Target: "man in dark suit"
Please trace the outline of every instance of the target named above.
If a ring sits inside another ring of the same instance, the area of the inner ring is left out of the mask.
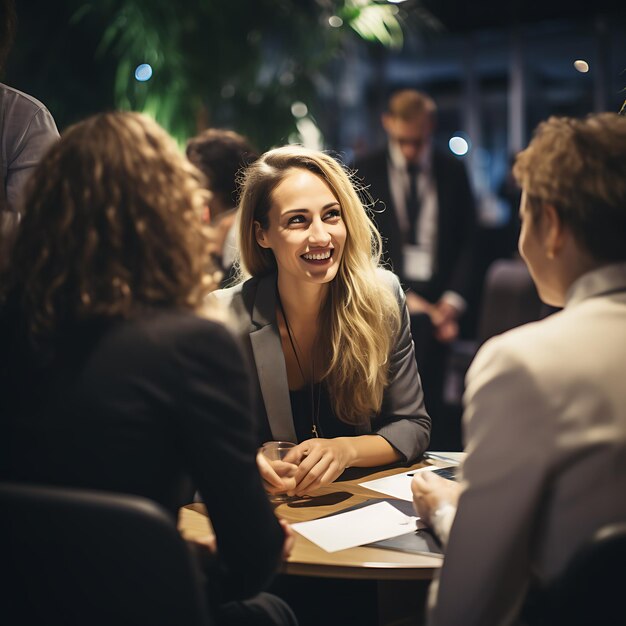
[[[437,413],[441,400],[447,345],[459,335],[459,321],[470,303],[473,289],[474,247],[476,223],[475,204],[466,169],[462,161],[434,146],[432,141],[436,123],[436,105],[429,96],[414,90],[402,90],[392,95],[381,121],[389,140],[385,147],[357,160],[354,166],[375,202],[375,220],[382,236],[386,257],[407,291],[407,305],[411,315],[418,362],[423,380],[429,411]]]

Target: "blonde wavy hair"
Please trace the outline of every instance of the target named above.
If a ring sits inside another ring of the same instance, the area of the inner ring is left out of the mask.
[[[319,176],[326,182],[339,203],[347,233],[343,254],[336,277],[329,285],[328,295],[321,309],[320,341],[327,349],[327,367],[323,374],[337,417],[346,423],[361,424],[380,411],[389,373],[389,358],[400,324],[399,306],[394,295],[381,281],[377,273],[381,255],[381,238],[358,196],[353,176],[334,158],[324,153],[294,146],[287,146],[268,151],[247,168],[243,178],[240,205],[239,249],[240,253],[239,279],[243,280],[248,276],[262,276],[275,271],[277,267],[273,252],[257,245],[254,222],[258,221],[263,229],[268,228],[268,216],[272,203],[272,192],[293,168],[305,169]]]
[[[208,260],[209,239],[201,227],[199,217],[207,201],[201,174],[180,152],[172,138],[153,120],[143,115],[129,112],[114,112],[96,115],[69,127],[41,160],[32,177],[24,201],[25,217],[21,223],[5,286],[7,291],[18,290],[21,309],[33,336],[52,334],[64,324],[91,317],[130,317],[140,308],[151,307],[199,308],[206,293],[215,287]]]
[[[550,204],[554,206],[563,222],[569,227],[579,243],[597,260],[612,262],[626,260],[626,118],[615,113],[591,114],[585,118],[552,117],[538,126],[527,149],[518,154],[513,170],[516,180],[526,192],[531,215],[536,222],[542,214],[543,205]]]

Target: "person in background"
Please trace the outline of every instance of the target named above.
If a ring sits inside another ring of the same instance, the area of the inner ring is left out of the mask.
[[[429,473],[417,475],[412,484],[415,505],[420,517],[429,521],[446,546],[443,568],[430,593],[430,625],[435,626],[515,624],[529,588],[535,600],[564,570],[575,552],[599,527],[626,519],[626,387],[622,378],[626,362],[626,117],[604,112],[581,119],[553,117],[539,125],[528,148],[518,155],[513,172],[522,189],[519,249],[543,301],[564,310],[491,339],[481,348],[467,373],[464,421],[467,455],[460,484],[447,481]]]
[[[45,151],[60,136],[53,118],[45,106],[33,97],[0,82],[0,267],[9,262],[10,249],[16,232],[22,208],[21,201],[22,191],[25,183]],[[4,71],[9,53],[14,41],[16,25],[15,5],[13,0],[0,0],[0,74]]]
[[[436,104],[427,94],[411,89],[396,91],[390,98],[381,122],[388,138],[386,146],[355,160],[354,167],[376,202],[374,209],[375,221],[383,239],[385,256],[406,290],[407,305],[410,313],[418,363],[423,380],[427,406],[432,416],[439,417],[443,392],[443,380],[448,344],[458,337],[460,321],[471,300],[475,286],[474,267],[476,225],[475,202],[464,163],[452,155],[437,148],[433,141],[436,125]]]
[[[135,112],[98,114],[67,129],[36,167],[25,197],[26,212],[16,240],[15,263],[4,273],[0,325],[0,480],[80,487],[140,495],[158,502],[176,521],[179,508],[191,501],[195,488],[200,492],[212,522],[217,550],[212,551],[207,587],[217,624],[295,624],[295,617],[280,599],[262,592],[291,548],[293,533],[274,516],[257,470],[249,378],[244,358],[234,338],[221,324],[196,314],[214,283],[207,271],[208,242],[199,222],[207,197],[198,172],[179,151],[174,141],[152,120]]]
[[[266,152],[246,170],[240,202],[240,230],[241,278],[252,276],[235,287],[216,292],[215,297],[234,314],[239,334],[248,347],[257,373],[261,427],[258,443],[271,439],[299,442],[290,460],[299,466],[288,484],[260,465],[269,488],[303,495],[335,480],[348,466],[368,467],[416,460],[428,446],[430,426],[415,360],[404,295],[394,274],[379,268],[380,238],[342,165],[328,154],[299,147],[283,147]]]
[[[236,240],[237,196],[237,180],[242,171],[257,158],[258,154],[246,138],[233,131],[211,128],[188,140],[186,150],[187,158],[202,171],[207,180],[207,185],[212,194],[209,204],[210,220],[216,247],[216,257],[224,273],[221,285],[226,286],[232,284],[234,277],[234,262],[237,255]]]

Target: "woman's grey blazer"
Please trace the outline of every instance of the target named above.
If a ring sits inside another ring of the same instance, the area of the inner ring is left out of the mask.
[[[257,375],[258,392],[262,402],[257,402],[261,429],[260,442],[270,437],[274,440],[297,441],[291,407],[286,368],[276,318],[277,275],[273,273],[262,277],[254,277],[234,287],[217,291],[212,296],[229,310],[233,329],[248,350]],[[374,433],[383,436],[402,456],[404,461],[411,462],[418,458],[428,446],[430,436],[431,420],[425,409],[423,393],[416,363],[404,293],[396,276],[390,272],[380,269],[379,278],[395,293],[401,312],[401,326],[390,359],[390,381],[384,393],[382,411],[367,424],[356,428],[358,434]]]

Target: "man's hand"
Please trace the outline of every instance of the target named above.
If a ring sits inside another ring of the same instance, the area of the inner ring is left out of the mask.
[[[414,508],[422,521],[431,526],[435,512],[446,505],[451,505],[456,508],[461,490],[460,484],[438,476],[431,471],[416,473],[411,484],[413,495]]]
[[[410,290],[406,292],[406,302],[409,313],[412,314],[424,313],[431,317],[433,312],[434,305],[414,292]]]
[[[331,439],[317,438],[307,440],[299,444],[288,453],[285,459],[298,465],[295,475],[295,487],[289,495],[303,495],[311,492],[323,485],[331,483],[348,467],[356,455],[349,437],[340,437]]]
[[[270,461],[259,451],[256,457],[257,466],[264,484],[265,490],[272,495],[277,494],[291,492],[296,488],[296,482],[295,475],[298,468],[293,463],[284,461]]]
[[[432,306],[431,315],[431,320],[434,327],[435,336],[441,343],[448,343],[458,338],[459,330],[458,320],[460,316],[459,310],[451,304],[445,300],[439,300],[436,304]]]

